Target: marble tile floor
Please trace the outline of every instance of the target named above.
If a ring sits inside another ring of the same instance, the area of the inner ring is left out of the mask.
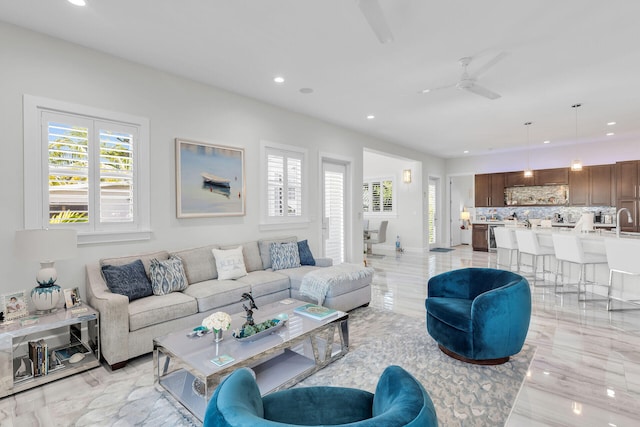
[[[506,425],[510,427],[549,426],[595,426],[616,427],[640,425],[640,310],[606,311],[606,301],[578,302],[576,294],[555,295],[552,287],[532,287],[533,311],[527,343],[536,346],[537,350],[524,383]],[[469,246],[463,245],[448,253],[430,253],[422,256],[409,254],[389,255],[384,258],[369,260],[375,270],[372,306],[384,308],[412,316],[424,316],[424,299],[426,295],[426,281],[433,275],[453,269],[467,267],[495,267],[495,253],[473,252]],[[546,285],[553,283],[548,276]]]
[[[552,287],[533,288],[533,313],[527,343],[538,348],[506,426],[511,427],[558,426],[595,426],[616,427],[640,425],[640,310],[607,312],[605,301],[578,303],[576,294],[554,295]],[[139,358],[129,363],[124,369],[112,372],[102,367],[0,400],[0,425],[12,427],[37,426],[106,425],[98,418],[102,412],[114,409],[113,399],[124,401],[115,408],[126,415],[126,421],[117,425],[188,425],[186,416],[173,406],[169,411],[159,411],[153,403],[162,398],[154,386],[152,375],[140,375],[139,368],[148,360]],[[423,319],[427,279],[441,272],[464,267],[495,267],[495,253],[474,252],[464,244],[447,253],[389,255],[369,260],[376,271],[372,288],[372,306]],[[135,381],[143,395],[123,396],[124,383]],[[93,407],[78,406],[77,401],[90,402]]]

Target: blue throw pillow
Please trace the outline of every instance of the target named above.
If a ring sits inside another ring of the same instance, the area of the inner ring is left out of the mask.
[[[270,248],[270,253],[272,268],[274,271],[284,269],[300,267],[300,260],[298,252],[298,247],[296,242],[290,242],[288,243],[271,243]]]
[[[112,292],[127,296],[129,301],[153,295],[153,291],[151,283],[146,274],[142,260],[137,260],[132,263],[120,266],[108,265],[102,266],[102,272],[108,288]]]
[[[315,266],[316,264],[315,260],[310,249],[308,245],[308,240],[305,240],[297,242],[300,261],[300,265],[306,265]]]
[[[181,258],[172,255],[168,260],[159,261],[155,259],[150,260],[150,269],[151,283],[154,295],[165,295],[173,292],[186,290],[188,284]]]

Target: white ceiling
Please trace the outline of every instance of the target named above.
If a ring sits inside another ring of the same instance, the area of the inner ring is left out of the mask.
[[[470,155],[526,148],[527,138],[524,122],[531,121],[530,136],[531,145],[547,140],[554,144],[601,142],[618,139],[640,141],[640,0],[492,0],[474,1],[378,0],[395,41],[381,45],[354,0],[257,0],[253,1],[203,0],[89,0],[83,9],[62,0],[0,0],[1,20],[238,93],[442,157],[462,157],[465,149]],[[509,54],[480,77],[478,83],[503,96],[493,101],[453,87],[419,95],[421,89],[455,83],[461,75],[460,57],[473,56],[470,73],[502,51]],[[578,136],[576,140],[574,103],[583,103],[578,113]],[[283,85],[275,85],[271,79],[278,74],[287,78]],[[300,88],[313,88],[313,94],[300,94]],[[367,121],[368,113],[377,117]],[[611,130],[616,136],[604,136]]]

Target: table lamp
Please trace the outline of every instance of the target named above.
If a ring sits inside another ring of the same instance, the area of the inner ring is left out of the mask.
[[[470,212],[466,211],[462,211],[460,214],[460,218],[463,222],[463,226],[466,230],[467,226],[467,223],[470,219]]]
[[[36,276],[37,286],[31,292],[31,299],[37,311],[50,312],[56,308],[62,292],[60,286],[56,285],[57,273],[54,265],[55,261],[75,257],[77,250],[77,239],[75,230],[63,229],[33,229],[16,231],[16,253],[21,259],[39,261],[41,267]]]

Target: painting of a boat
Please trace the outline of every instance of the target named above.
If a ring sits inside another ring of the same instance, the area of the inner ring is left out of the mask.
[[[230,180],[225,178],[220,177],[212,174],[202,172],[201,175],[203,178],[205,184],[215,185],[216,186],[229,188],[230,186]]]

